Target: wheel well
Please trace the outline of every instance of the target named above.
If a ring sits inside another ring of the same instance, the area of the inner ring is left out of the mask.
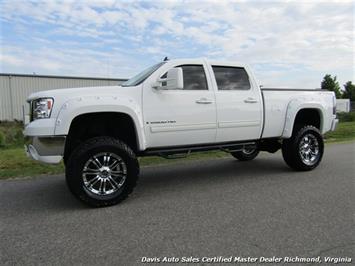
[[[318,109],[301,109],[297,114],[295,120],[294,125],[312,125],[314,126],[320,130],[321,128],[321,117]]]
[[[67,135],[64,153],[64,162],[68,159],[70,155],[78,145],[91,138],[101,136],[110,136],[124,141],[133,151],[137,152],[138,148],[136,129],[132,118],[128,115],[123,113],[107,112],[102,112],[98,113],[92,113],[80,115],[74,118],[71,123],[68,135]]]

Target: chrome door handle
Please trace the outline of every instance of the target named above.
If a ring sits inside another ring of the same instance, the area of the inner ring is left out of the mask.
[[[211,104],[214,102],[212,100],[205,98],[201,98],[195,101],[197,104]]]
[[[248,97],[250,98],[245,99],[244,102],[247,103],[257,103],[258,101],[254,98]]]

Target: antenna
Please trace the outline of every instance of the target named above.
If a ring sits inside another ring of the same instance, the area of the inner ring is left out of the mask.
[[[164,61],[168,61],[170,59],[166,56],[163,60]]]

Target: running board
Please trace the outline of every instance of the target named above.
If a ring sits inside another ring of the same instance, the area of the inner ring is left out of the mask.
[[[240,151],[242,151],[242,150],[247,148],[249,149],[253,149],[257,148],[257,144],[255,143],[251,144],[249,144],[239,145],[235,147],[223,148],[221,148],[221,150],[226,152],[229,153]]]
[[[191,152],[192,151],[188,151],[185,153],[181,153],[171,154],[163,153],[159,154],[159,156],[165,159],[177,159],[186,158]]]
[[[238,143],[225,143],[209,145],[195,146],[181,146],[161,148],[148,149],[141,155],[146,156],[157,155],[169,159],[181,158],[186,157],[192,152],[199,152],[213,150],[221,150],[229,153],[242,150],[246,148],[254,148],[257,146],[257,142],[242,142]]]

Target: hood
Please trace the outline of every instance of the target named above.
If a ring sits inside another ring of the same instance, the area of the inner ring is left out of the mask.
[[[134,96],[136,93],[139,86],[135,87],[110,86],[102,86],[98,87],[92,87],[70,88],[42,91],[31,94],[26,101],[29,101],[40,98],[44,98],[48,97],[56,99],[57,98],[61,98],[62,101],[65,98],[69,99],[77,97],[94,96],[103,96],[107,95],[114,96]]]
[[[54,100],[52,112],[51,116],[56,117],[59,113],[62,106],[67,102],[71,100],[76,98],[95,97],[113,96],[114,97],[123,98],[132,100],[139,104],[141,99],[142,85],[134,87],[111,86],[95,87],[89,87],[75,88],[61,89],[42,91],[32,94],[28,97],[27,101],[29,102],[35,99],[42,98],[53,98]]]

